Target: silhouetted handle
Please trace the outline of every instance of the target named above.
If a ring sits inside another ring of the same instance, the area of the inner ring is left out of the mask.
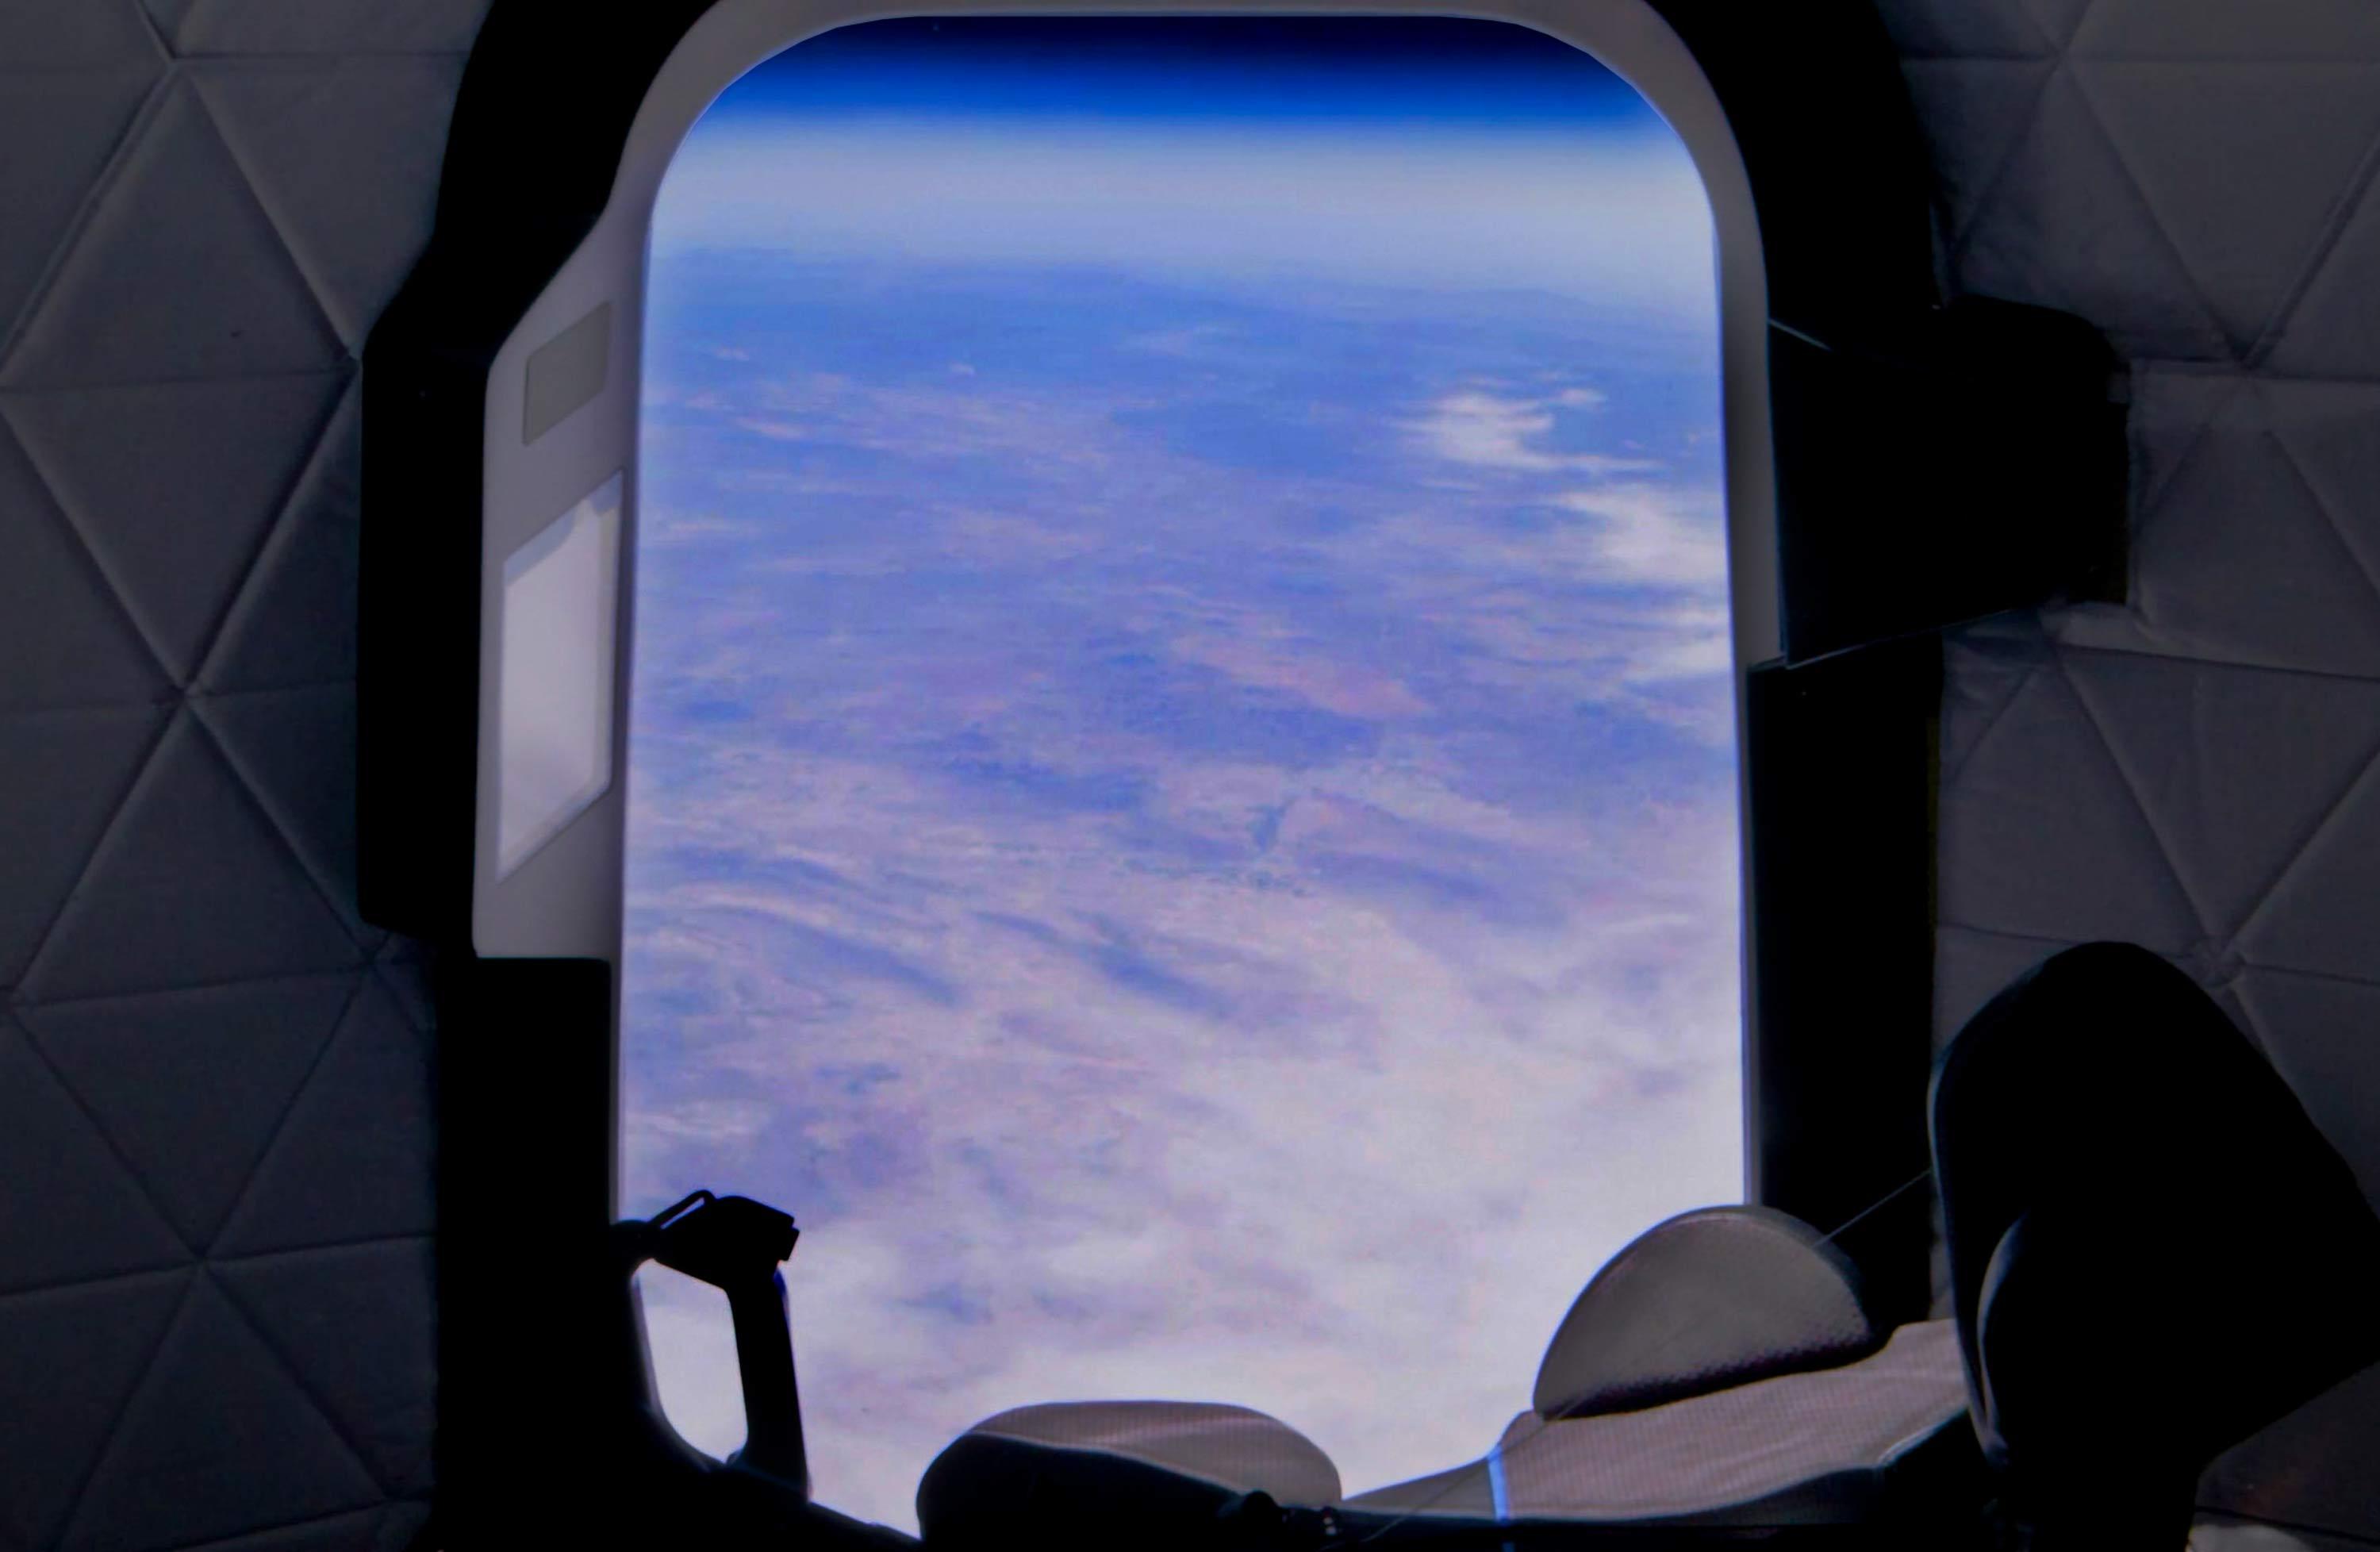
[[[785,1286],[777,1267],[790,1256],[799,1234],[791,1216],[749,1198],[698,1194],[653,1219],[653,1260],[725,1292],[733,1320],[747,1431],[746,1445],[734,1458],[736,1463],[776,1478],[807,1497],[809,1485]]]
[[[735,1458],[735,1461],[775,1477],[807,1496],[810,1490],[784,1281],[772,1267],[764,1281],[747,1280],[726,1290],[733,1320],[747,1428],[747,1443]]]

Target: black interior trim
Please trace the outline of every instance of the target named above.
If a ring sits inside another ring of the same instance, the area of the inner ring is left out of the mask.
[[[1747,676],[1744,756],[1752,771],[1748,846],[1755,937],[1751,948],[1755,1000],[1746,1050],[1753,1195],[1818,1228],[1860,1267],[1872,1316],[1884,1328],[1924,1317],[1930,1299],[1931,1192],[1892,1193],[1930,1168],[1924,1109],[1930,1073],[1934,928],[1932,795],[1941,652],[1934,637],[1917,637],[1801,666],[1762,664]]]
[[[2121,600],[2128,465],[2124,406],[2114,398],[2120,364],[2095,331],[2068,314],[1963,297],[1902,316],[1855,320],[1828,339],[1773,323],[1769,337],[1785,658],[1796,664],[1871,643],[2063,598]]]

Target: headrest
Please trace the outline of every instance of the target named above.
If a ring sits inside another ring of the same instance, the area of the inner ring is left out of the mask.
[[[920,1526],[928,1545],[975,1548],[1132,1546],[1144,1549],[1208,1548],[1232,1543],[1219,1523],[1252,1499],[1312,1508],[1332,1502],[1342,1495],[1336,1466],[1312,1441],[1280,1421],[1246,1408],[1208,1403],[1145,1400],[1054,1403],[1009,1410],[978,1424],[948,1447],[926,1472],[916,1499]]]
[[[1719,1206],[1691,1211],[1667,1220],[1639,1236],[1599,1271],[1574,1303],[1549,1345],[1536,1380],[1533,1405],[1541,1415],[1575,1417],[1643,1409],[1770,1376],[1849,1364],[1877,1350],[1885,1340],[1864,1308],[1854,1265],[1809,1226],[1781,1212],[1756,1206]]]

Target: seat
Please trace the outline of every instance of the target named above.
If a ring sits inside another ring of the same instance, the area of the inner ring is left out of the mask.
[[[1337,1471],[1320,1449],[1280,1421],[1238,1407],[1186,1402],[1075,1402],[1016,1409],[977,1425],[939,1456],[919,1486],[919,1521],[929,1546],[1090,1545],[1128,1534],[1134,1545],[1211,1543],[1222,1520],[1328,1511],[1340,1534],[1364,1539],[1592,1528],[1807,1526],[1870,1522],[1955,1496],[1979,1481],[1958,1344],[1948,1320],[1880,1330],[1868,1316],[1855,1267],[1805,1224],[1771,1209],[1731,1206],[1681,1214],[1641,1235],[1597,1274],[1560,1324],[1541,1364],[1531,1403],[1482,1459],[1425,1478],[1342,1497]]]
[[[1947,1231],[1953,1300],[1974,1422],[2000,1501],[2035,1551],[2179,1552],[2187,1540],[2199,1476],[2214,1457],[2380,1357],[2380,1218],[2281,1077],[2188,976],[2138,947],[2103,942],[2059,952],[2011,985],[1970,1021],[1938,1065],[1931,1103],[1932,1141]]]

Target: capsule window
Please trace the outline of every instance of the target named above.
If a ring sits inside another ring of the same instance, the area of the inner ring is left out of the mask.
[[[676,154],[651,227],[634,575],[622,1008],[623,1212],[651,1212],[698,1183],[766,1197],[803,1221],[789,1282],[818,1497],[844,1511],[905,1525],[925,1464],[971,1422],[1035,1400],[1147,1395],[1236,1401],[1283,1418],[1332,1455],[1351,1493],[1476,1459],[1521,1408],[1548,1336],[1596,1267],[1650,1222],[1743,1193],[1738,727],[1712,217],[1695,165],[1659,115],[1584,52],[1508,23],[1376,18],[924,19],[849,27],[793,47],[720,98]],[[735,1370],[701,1306],[658,1281],[644,1291],[662,1400],[695,1443],[730,1449]]]

